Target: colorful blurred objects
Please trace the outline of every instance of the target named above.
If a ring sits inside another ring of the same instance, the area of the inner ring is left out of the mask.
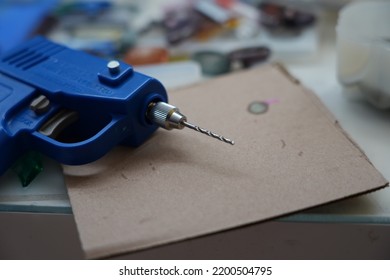
[[[163,19],[162,24],[165,30],[166,39],[168,44],[175,45],[180,43],[192,37],[196,32],[198,28],[199,22],[199,18],[197,14],[192,11],[191,7],[186,6],[176,8],[178,7],[169,7],[166,12]]]
[[[268,30],[274,33],[279,34],[284,34],[288,33],[295,34],[300,33],[304,29],[313,25],[316,19],[315,15],[311,13],[302,11],[291,7],[283,5],[270,2],[262,2],[259,7],[261,12],[261,24]]]
[[[200,51],[193,54],[192,59],[196,61],[200,64],[203,74],[209,76],[213,76],[222,74],[230,72],[232,69],[243,68],[248,68],[256,64],[262,63],[267,61],[271,54],[270,48],[265,47],[262,46],[258,47],[247,47],[240,49],[236,49],[229,53],[224,53],[216,51]]]
[[[123,59],[130,63],[140,65],[145,64],[166,63],[170,61],[176,61],[178,57],[185,59],[195,58],[203,63],[209,59],[218,60],[221,69],[212,73],[224,72],[222,65],[239,62],[243,68],[251,67],[257,61],[266,61],[261,56],[278,56],[279,50],[293,52],[301,45],[293,43],[304,37],[299,34],[314,25],[316,16],[312,13],[295,9],[288,2],[289,6],[271,1],[253,0],[140,0],[128,1],[114,0],[110,1],[98,0],[91,1],[85,0],[28,0],[24,1],[6,1],[0,2],[0,37],[9,39],[0,41],[0,51],[8,49],[8,45],[16,44],[24,37],[31,36],[35,31],[69,47],[82,50],[101,57]],[[266,36],[269,32],[275,35],[289,33],[291,42],[282,42]],[[14,27],[24,26],[23,36],[1,24],[7,20],[6,25]],[[246,55],[252,58],[243,58],[243,50],[247,51]],[[34,16],[36,22],[31,25],[31,21]],[[312,36],[306,34],[304,40]],[[215,51],[219,55],[209,55]],[[231,67],[223,66],[230,71]],[[43,23],[37,28],[38,22]],[[221,62],[227,59],[231,62]],[[263,52],[266,48],[269,52]],[[224,58],[220,58],[221,53]]]
[[[262,46],[258,46],[260,47],[247,47],[245,48],[232,51],[229,55],[230,60],[233,62],[239,62],[242,66],[244,68],[248,68],[258,63],[264,62],[269,58],[271,54],[271,50],[269,48]]]
[[[125,53],[124,60],[125,62],[132,65],[145,65],[152,64],[165,63],[169,61],[169,53],[167,49],[159,47],[144,47],[136,48],[138,47],[130,49],[126,54]]]
[[[56,10],[54,14],[58,18],[58,23],[52,31],[46,35],[56,42],[64,44],[72,48],[79,49],[101,57],[112,57],[117,56],[123,51],[132,46],[136,40],[136,36],[132,30],[127,19],[131,13],[125,9],[121,8],[113,1],[64,1]]]
[[[307,46],[308,39],[314,41],[314,32],[304,32],[315,25],[316,17],[314,13],[295,9],[289,0],[285,5],[283,1],[259,0],[141,0],[127,1],[115,0],[111,1],[97,0],[92,1],[82,0],[46,0],[12,1],[0,1],[0,52],[6,50],[29,36],[39,33],[59,43],[109,59],[124,59],[128,64],[145,65],[192,59],[201,65],[203,73],[207,75],[217,75],[241,68],[247,68],[262,62],[268,61],[272,58],[278,58],[280,51],[284,53],[302,53],[302,43],[295,43],[302,39]],[[283,42],[276,38],[280,35],[289,34],[289,42]],[[312,50],[317,45],[311,42]],[[268,33],[273,35],[269,38]]]
[[[201,66],[202,71],[204,75],[213,76],[218,75],[226,73],[230,71],[231,62],[228,56],[222,53],[215,51],[201,51],[197,52],[193,55],[192,59],[198,62]]]

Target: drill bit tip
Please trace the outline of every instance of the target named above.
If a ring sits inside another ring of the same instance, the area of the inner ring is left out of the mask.
[[[223,136],[217,134],[205,129],[198,126],[185,121],[180,122],[186,127],[192,129],[196,131],[204,134],[219,140],[225,143],[233,145],[236,143],[234,141]]]

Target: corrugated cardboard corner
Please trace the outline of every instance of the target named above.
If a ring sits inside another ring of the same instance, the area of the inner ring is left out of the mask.
[[[347,136],[330,113],[312,93],[293,81],[276,66],[267,66],[228,75],[171,93],[170,102],[180,108],[190,121],[220,133],[235,140],[236,144],[231,146],[190,130],[176,131],[159,130],[145,143],[137,149],[119,147],[97,162],[82,167],[65,167],[66,182],[82,245],[87,258],[101,258],[212,233],[270,219],[322,204],[385,187],[388,183],[368,160],[364,154]],[[248,106],[253,100],[268,103],[268,112],[261,114],[249,113]]]

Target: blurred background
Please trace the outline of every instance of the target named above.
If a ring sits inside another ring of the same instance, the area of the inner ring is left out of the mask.
[[[101,1],[44,0],[1,0],[0,5],[0,55],[24,41],[36,35],[43,35],[56,42],[108,59],[121,59],[142,71],[161,79],[170,88],[186,85],[204,77],[214,76],[268,62],[285,62],[309,60],[318,55],[323,35],[320,29],[325,19],[331,17],[335,18],[339,10],[352,1],[344,0],[289,0],[285,1],[259,0],[124,0]]]

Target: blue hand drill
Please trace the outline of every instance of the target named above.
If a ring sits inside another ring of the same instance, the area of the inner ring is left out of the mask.
[[[122,144],[136,147],[141,144],[160,126],[167,129],[188,127],[227,143],[234,144],[231,140],[201,128],[188,122],[185,116],[181,114],[177,108],[167,103],[167,93],[161,83],[155,79],[134,71],[131,66],[119,61],[106,61],[83,52],[70,49],[47,40],[41,37],[37,37],[6,54],[0,60],[0,176],[9,168],[18,157],[31,150],[38,151],[64,164],[76,165],[88,163],[101,157],[116,145]]]

